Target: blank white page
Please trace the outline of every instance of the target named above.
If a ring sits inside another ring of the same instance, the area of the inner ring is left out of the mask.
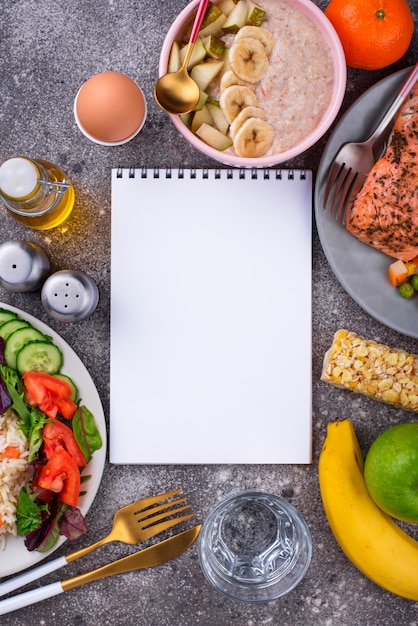
[[[311,463],[311,290],[312,172],[268,170],[168,170],[116,169],[112,173],[111,327],[110,462],[134,464],[234,464]]]

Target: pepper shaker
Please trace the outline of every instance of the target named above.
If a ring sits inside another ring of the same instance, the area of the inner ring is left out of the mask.
[[[12,240],[0,244],[0,284],[4,289],[14,292],[28,292],[37,290],[42,284],[48,275],[50,270],[50,262],[48,256],[38,244],[22,240]]]

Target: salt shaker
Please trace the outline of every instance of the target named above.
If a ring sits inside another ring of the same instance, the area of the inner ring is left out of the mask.
[[[4,289],[14,292],[29,292],[37,290],[42,284],[48,275],[50,270],[50,262],[46,253],[40,246],[35,243],[22,240],[13,240],[0,244],[0,284]]]
[[[23,157],[16,157],[5,161],[0,168],[0,199],[8,211],[18,222],[38,230],[46,230],[58,226],[70,215],[74,205],[75,195],[72,183],[60,167],[48,161]]]
[[[71,322],[83,320],[93,313],[99,301],[99,293],[97,285],[92,278],[83,272],[74,270],[61,270],[50,275],[44,284],[41,293],[41,301],[44,308],[50,316],[62,322]]]

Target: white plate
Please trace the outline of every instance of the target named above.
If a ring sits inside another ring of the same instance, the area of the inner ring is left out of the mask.
[[[82,404],[88,408],[94,415],[96,424],[101,436],[103,444],[101,448],[95,452],[85,471],[86,476],[91,475],[91,479],[83,484],[86,494],[80,497],[79,508],[84,515],[87,513],[94,499],[100,484],[104,468],[106,453],[106,432],[105,419],[101,402],[94,384],[87,370],[79,358],[69,345],[51,328],[24,311],[0,302],[0,308],[9,309],[28,321],[43,333],[52,337],[53,341],[61,350],[63,354],[63,366],[62,371],[73,379],[79,390],[79,395],[82,400]],[[36,551],[29,552],[25,547],[23,538],[7,536],[5,551],[0,552],[0,577],[11,575],[36,564],[50,554],[66,540],[62,536],[52,549],[44,554]]]
[[[363,94],[344,115],[336,127],[325,149],[318,169],[315,192],[315,214],[319,237],[327,259],[335,275],[343,287],[356,302],[370,315],[385,325],[403,334],[418,339],[418,295],[410,299],[403,299],[391,285],[388,278],[388,268],[393,259],[362,243],[349,233],[336,219],[323,209],[323,196],[329,167],[336,153],[342,144],[349,141],[361,141],[368,137],[395,97],[410,69],[408,68],[391,75],[379,82]]]

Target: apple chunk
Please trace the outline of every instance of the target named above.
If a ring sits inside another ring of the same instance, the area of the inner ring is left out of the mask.
[[[211,22],[207,24],[202,26],[201,30],[199,31],[201,38],[209,35],[215,35],[220,32],[224,23],[227,19],[227,16],[223,13],[221,11],[217,18]]]
[[[226,119],[218,103],[209,103],[209,101],[206,105],[213,119],[214,124],[217,129],[222,133],[226,135],[229,127],[229,123]]]
[[[201,37],[197,37],[195,44],[191,53],[191,55],[187,66],[189,70],[196,64],[201,62],[205,58],[207,50],[203,44]],[[187,51],[188,46],[186,45],[180,49],[180,63],[183,64]]]
[[[232,145],[232,140],[227,136],[222,133],[217,129],[207,123],[203,123],[196,131],[196,135],[202,139],[206,143],[212,147],[220,151],[224,151],[225,150]]]
[[[225,21],[222,27],[223,32],[227,34],[236,34],[240,28],[241,28],[246,24],[248,15],[248,6],[244,0],[240,0],[235,6]]]
[[[190,75],[197,84],[202,91],[206,91],[206,90],[209,85],[219,73],[223,66],[223,61],[219,61],[211,59],[207,60],[207,61],[199,63],[192,68]]]
[[[191,125],[192,132],[196,133],[197,131],[203,123],[213,124],[213,120],[210,112],[206,104],[202,109],[195,112]]]
[[[181,66],[180,53],[180,47],[178,42],[174,41],[171,48],[168,63],[167,71],[170,73],[175,72],[179,70]]]

